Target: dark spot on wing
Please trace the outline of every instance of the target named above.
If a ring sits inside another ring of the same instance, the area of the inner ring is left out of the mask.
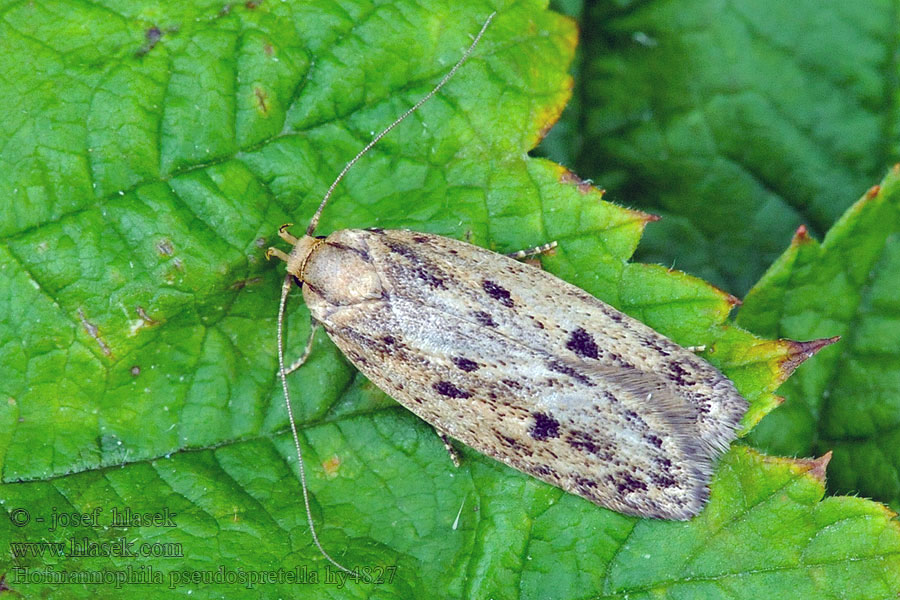
[[[452,357],[451,361],[460,369],[467,372],[471,372],[476,370],[480,367],[476,362],[462,357]]]
[[[654,485],[658,487],[665,488],[677,486],[677,480],[669,474],[651,474],[651,480]]]
[[[503,379],[500,381],[506,385],[514,389],[521,389],[521,386],[522,387],[520,383],[514,380],[510,379]]]
[[[495,283],[489,280],[483,280],[482,286],[486,293],[492,298],[496,300],[505,306],[512,307],[513,303],[509,291]]]
[[[616,474],[616,479],[615,484],[618,491],[623,494],[638,491],[647,491],[647,484],[636,478],[630,473],[626,471],[618,471]]]
[[[652,348],[664,356],[669,356],[670,352],[664,348],[662,343],[654,336],[648,336],[644,337],[642,341],[648,346]]]
[[[591,335],[581,327],[572,332],[565,346],[581,357],[597,359],[599,356],[599,348]]]
[[[649,428],[647,424],[643,419],[637,412],[630,410],[626,410],[624,413],[626,420],[631,423],[637,428],[641,430],[648,430]]]
[[[429,239],[429,238],[425,236],[421,235],[416,235],[412,237],[412,240],[417,243],[424,243],[430,240]]]
[[[574,430],[569,432],[566,441],[572,449],[588,452],[597,456],[602,460],[606,461],[610,461],[614,458],[609,448],[605,447],[594,439],[591,435],[583,431]]]
[[[311,291],[317,295],[322,297],[324,298],[325,296],[322,290],[313,285],[308,282],[304,282],[307,289]]]
[[[578,488],[582,490],[589,490],[597,487],[598,485],[596,481],[584,477],[576,474],[575,479],[575,483]]]
[[[596,385],[591,382],[589,378],[572,367],[561,362],[552,360],[547,363],[547,366],[550,370],[567,375],[588,386],[594,387]]]
[[[529,449],[521,444],[519,441],[512,437],[508,436],[493,428],[493,432],[500,445],[504,446],[516,452],[517,454],[530,456],[534,453]]]
[[[423,267],[418,266],[414,268],[414,272],[417,278],[425,282],[429,286],[433,288],[445,288],[444,281],[442,278],[436,276]]]
[[[690,374],[677,362],[669,363],[670,380],[680,386],[686,386],[690,383],[684,378]]]
[[[382,341],[386,344],[388,345],[392,345],[396,342],[395,338],[389,335],[386,335],[382,337]]]
[[[635,367],[634,365],[628,362],[620,355],[614,352],[609,352],[608,354],[609,358],[619,366],[623,368],[634,369]]]
[[[433,389],[443,396],[454,398],[468,398],[472,395],[464,390],[458,388],[450,382],[446,381],[439,381],[433,385]]]
[[[367,365],[369,361],[359,353],[355,351],[350,351],[346,353],[348,357],[354,364],[361,365]]]
[[[326,241],[325,244],[338,249],[349,251],[353,252],[359,255],[363,260],[367,262],[371,262],[369,254],[363,249],[357,248],[338,242],[330,241]]]
[[[496,324],[493,320],[490,314],[482,311],[477,311],[473,313],[474,318],[482,325],[489,327],[496,327]]]
[[[417,264],[422,261],[416,252],[407,246],[394,240],[387,239],[384,243],[386,244],[391,251],[406,258],[412,262]]]
[[[559,422],[551,416],[545,413],[534,412],[532,415],[534,423],[529,431],[530,436],[534,439],[540,441],[559,437]]]
[[[654,434],[649,434],[651,435],[647,436],[647,440],[653,445],[658,448],[661,448],[662,444],[662,439]]]
[[[552,468],[546,465],[541,464],[533,467],[533,472],[537,475],[555,480],[559,479],[558,473]]]

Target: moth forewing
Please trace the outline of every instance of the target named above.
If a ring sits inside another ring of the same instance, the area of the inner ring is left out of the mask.
[[[314,528],[300,445],[290,401],[283,340],[285,306],[292,282],[299,284],[315,325],[321,326],[355,366],[373,382],[435,428],[515,468],[603,506],[633,515],[678,519],[693,517],[703,507],[714,462],[734,438],[747,404],[730,381],[709,364],[648,327],[577,288],[541,270],[469,244],[436,235],[397,230],[339,230],[324,238],[313,236],[322,211],[344,174],[379,140],[436,93],[466,61],[492,20],[492,13],[461,58],[429,93],[384,129],[344,166],[322,199],[303,237],[297,239],[282,226],[278,234],[293,246],[289,255],[273,247],[266,253],[288,262],[279,308],[277,333],[279,373],[295,445],[307,519],[316,548],[337,568],[350,571],[324,551]],[[289,371],[302,364],[312,346],[309,339],[303,357]]]
[[[684,519],[695,515],[703,506],[714,461],[732,440],[747,404],[728,379],[706,362],[646,326],[549,273],[469,244],[435,235],[399,230],[340,230],[319,241],[303,259],[304,269],[291,273],[303,283],[303,296],[311,314],[354,365],[379,387],[437,429],[502,462],[605,507],[639,516]]]

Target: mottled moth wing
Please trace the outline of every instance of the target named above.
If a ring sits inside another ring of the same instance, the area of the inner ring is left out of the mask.
[[[375,384],[440,431],[504,463],[600,505],[628,514],[684,520],[696,514],[706,501],[713,463],[733,439],[747,404],[728,379],[708,363],[648,327],[549,273],[487,250],[441,236],[398,230],[343,230],[331,234],[317,251],[304,278],[304,297],[313,317],[321,322],[336,345]]]

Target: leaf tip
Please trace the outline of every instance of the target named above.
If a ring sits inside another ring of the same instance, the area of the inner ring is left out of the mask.
[[[742,305],[742,300],[734,295],[724,291],[719,290],[725,297],[725,301],[729,304],[731,308]]]
[[[792,374],[801,364],[824,348],[841,340],[840,336],[835,336],[828,338],[821,338],[802,342],[791,340],[785,340],[787,347],[787,351],[785,357],[781,359],[779,365],[781,372],[781,377],[782,381]]]
[[[803,465],[807,468],[807,473],[823,485],[825,485],[826,479],[826,473],[827,467],[832,457],[832,451],[829,451],[820,457],[812,459],[798,459],[797,462]]]
[[[793,247],[800,246],[809,243],[813,241],[808,232],[807,227],[802,223],[795,232],[790,244]]]

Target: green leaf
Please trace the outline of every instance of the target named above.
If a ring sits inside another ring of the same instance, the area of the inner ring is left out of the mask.
[[[610,199],[664,216],[661,222],[651,227],[635,258],[687,270],[739,295],[745,293],[780,253],[784,242],[801,223],[815,235],[824,233],[855,197],[881,175],[884,167],[900,158],[896,48],[896,4],[887,0],[854,0],[843,2],[759,0],[678,2],[674,0],[631,1],[589,3],[582,20],[584,61],[576,74],[577,110],[563,118],[562,142],[555,131],[548,149],[552,158],[573,156],[577,171],[608,190]]]
[[[900,507],[900,355],[900,306],[897,294],[900,271],[900,171],[896,166],[880,185],[873,188],[837,221],[820,245],[801,227],[789,247],[748,295],[738,315],[738,323],[762,335],[801,338],[840,335],[842,341],[823,351],[821,357],[800,369],[779,391],[788,399],[784,406],[767,418],[753,436],[753,442],[775,453],[809,455],[833,450],[834,458],[830,472],[830,487],[837,492],[857,492]]]
[[[0,505],[7,516],[0,525],[0,586],[27,596],[219,597],[232,595],[412,598],[624,596],[757,597],[789,597],[798,589],[872,599],[896,594],[900,532],[883,507],[850,497],[821,500],[823,463],[769,459],[737,446],[721,461],[708,510],[689,523],[640,521],[595,506],[468,451],[455,471],[434,432],[359,376],[325,337],[317,338],[310,361],[290,381],[307,464],[313,512],[322,542],[338,559],[385,580],[378,586],[334,582],[308,531],[283,401],[275,375],[274,318],[283,270],[262,258],[282,222],[306,223],[337,171],[379,130],[429,90],[458,58],[491,10],[479,4],[319,3],[87,4],[74,1],[7,4],[0,26],[0,93],[10,109],[0,128],[7,143],[0,159],[0,193],[9,199],[0,212],[0,315]],[[725,322],[736,299],[686,275],[628,261],[650,216],[601,202],[600,193],[552,162],[526,157],[565,105],[572,81],[564,74],[576,41],[573,23],[530,1],[504,5],[474,56],[440,94],[389,136],[348,175],[322,218],[320,233],[351,226],[404,227],[450,235],[505,252],[557,239],[560,249],[543,266],[687,345],[707,345],[706,357],[733,379],[752,404],[744,423],[748,430],[778,403],[773,392],[811,348],[790,342],[763,341]],[[288,318],[288,347],[298,353],[308,330],[308,313],[295,293]],[[156,522],[111,524],[113,509],[160,515]]]

